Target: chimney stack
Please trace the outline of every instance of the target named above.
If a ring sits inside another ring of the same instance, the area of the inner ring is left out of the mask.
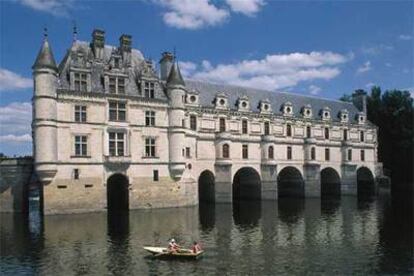
[[[120,51],[122,55],[123,60],[125,64],[130,64],[131,60],[132,39],[132,36],[124,34],[122,34],[119,39],[120,45],[119,44]]]
[[[352,101],[355,106],[362,112],[366,115],[367,115],[367,92],[361,89],[357,89],[352,95]]]
[[[162,55],[160,62],[160,79],[166,81],[168,77],[172,66],[174,61],[174,57],[172,53],[170,52],[163,52]]]
[[[96,59],[100,59],[102,60],[104,56],[105,38],[105,33],[103,30],[95,29],[92,34],[92,39],[91,46]]]

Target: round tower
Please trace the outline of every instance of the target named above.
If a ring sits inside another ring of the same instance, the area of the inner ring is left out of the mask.
[[[33,115],[32,123],[33,143],[34,168],[40,181],[44,184],[50,183],[56,173],[57,169],[56,165],[57,161],[57,127],[56,123],[57,117],[56,99],[57,77],[58,71],[52,51],[47,39],[47,35],[45,34],[44,40],[35,62],[32,67],[33,71],[34,87],[34,94],[32,99]]]
[[[169,118],[169,140],[170,174],[175,179],[180,179],[185,169],[185,162],[183,154],[185,135],[185,109],[185,84],[180,72],[177,62],[171,68],[166,82],[167,92],[170,107],[168,112]]]

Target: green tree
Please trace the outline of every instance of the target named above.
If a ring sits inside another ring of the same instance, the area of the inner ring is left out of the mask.
[[[383,164],[384,168],[390,170],[391,174],[393,191],[404,191],[413,189],[413,155],[414,151],[413,112],[413,100],[408,91],[394,90],[387,90],[383,94],[380,87],[375,86],[371,88],[371,92],[367,97],[367,116],[369,121],[378,126],[378,155],[379,159]],[[352,97],[348,95],[344,95],[341,99],[348,99]]]

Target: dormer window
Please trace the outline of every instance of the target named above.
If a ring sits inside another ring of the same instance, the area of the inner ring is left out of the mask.
[[[115,59],[114,57],[114,68],[119,68],[120,66],[120,62],[119,61],[120,59],[116,57]]]
[[[271,105],[269,100],[268,99],[264,99],[266,100],[260,101],[259,106],[260,112],[265,113],[270,113],[271,111]]]
[[[74,73],[74,90],[77,91],[83,91],[83,92],[87,91],[87,86],[88,88],[87,81],[87,73]]]
[[[344,109],[339,113],[339,117],[341,121],[342,122],[348,122],[349,116],[348,111],[345,109]]]
[[[290,102],[286,102],[283,106],[282,109],[283,115],[289,116],[293,115],[293,108],[291,103]]]
[[[358,124],[364,124],[365,122],[365,114],[363,112],[359,112],[357,116]]]
[[[243,96],[238,99],[238,110],[241,111],[249,111],[249,100],[247,96]]]
[[[155,83],[153,82],[148,81],[144,81],[144,97],[149,98],[155,98]]]
[[[216,108],[221,109],[227,109],[228,107],[228,101],[227,96],[223,93],[222,92],[217,94],[215,99],[214,102]]]
[[[108,79],[108,92],[112,94],[125,94],[125,78],[123,77],[113,76],[109,76]]]
[[[312,112],[311,105],[308,104],[304,106],[302,110],[302,113],[303,117],[307,118],[311,118],[312,116]]]
[[[331,118],[330,111],[331,111],[329,107],[325,107],[321,110],[321,114],[322,120],[330,120]]]

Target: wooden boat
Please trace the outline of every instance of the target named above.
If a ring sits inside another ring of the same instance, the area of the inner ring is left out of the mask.
[[[197,259],[203,255],[204,251],[202,250],[196,253],[193,253],[192,250],[188,249],[180,249],[176,252],[174,252],[168,251],[168,249],[164,247],[143,247],[143,249],[151,253],[154,257],[161,258],[174,258],[193,259]]]

